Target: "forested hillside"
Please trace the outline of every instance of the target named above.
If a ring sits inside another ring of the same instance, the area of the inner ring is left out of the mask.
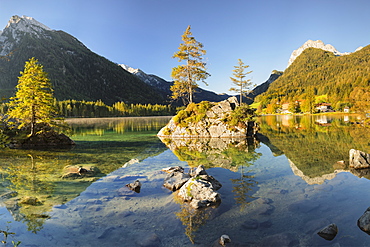
[[[363,111],[370,110],[370,45],[360,50],[351,54],[342,56],[336,56],[331,52],[326,51],[314,48],[308,48],[285,70],[284,74],[271,84],[268,90],[256,98],[256,101],[261,103],[260,108],[275,109],[274,105],[280,105],[284,103],[305,102],[311,104],[315,104],[314,100],[320,96],[321,100],[332,104],[334,110],[341,110],[346,106],[351,107],[352,110]]]
[[[20,71],[23,71],[25,62],[34,56],[44,67],[45,72],[49,74],[49,78],[53,85],[55,97],[59,100],[65,100],[69,99],[93,101],[101,100],[107,104],[112,104],[119,101],[127,103],[163,103],[167,100],[154,88],[146,84],[138,78],[107,59],[94,53],[74,37],[62,31],[49,30],[35,26],[25,18],[16,16],[14,22],[8,25],[0,35],[0,51],[7,55],[0,59],[0,98],[4,97],[8,98],[14,95],[15,89],[20,75]],[[4,51],[6,47],[11,47],[9,53]]]

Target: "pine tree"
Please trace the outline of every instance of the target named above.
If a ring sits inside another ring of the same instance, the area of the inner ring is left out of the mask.
[[[238,59],[238,65],[234,66],[233,75],[235,77],[230,77],[233,83],[236,87],[233,87],[228,90],[231,91],[238,93],[240,96],[240,104],[242,104],[242,97],[251,92],[250,88],[252,85],[251,79],[245,79],[246,75],[247,75],[253,72],[252,71],[244,72],[245,69],[249,67],[249,65],[244,65],[244,62],[240,59]]]
[[[172,96],[173,99],[177,99],[182,98],[184,101],[184,103],[193,103],[193,94],[198,86],[197,82],[200,81],[204,82],[207,86],[205,80],[210,74],[206,70],[206,64],[202,60],[202,56],[206,54],[206,50],[203,49],[203,44],[199,42],[192,36],[190,24],[182,36],[183,43],[181,43],[179,47],[179,51],[174,54],[172,58],[177,58],[179,62],[186,61],[186,64],[177,66],[172,69],[172,73],[171,75],[174,80],[174,84],[175,85],[171,86]]]
[[[43,71],[43,66],[37,62],[39,61],[33,57],[25,63],[25,67],[19,78],[18,82],[16,95],[10,99],[8,115],[10,121],[14,120],[19,123],[18,128],[29,127],[30,129],[30,136],[35,135],[36,124],[43,123],[51,126],[54,122],[56,111],[54,104],[53,90],[50,81],[47,76],[47,73]]]

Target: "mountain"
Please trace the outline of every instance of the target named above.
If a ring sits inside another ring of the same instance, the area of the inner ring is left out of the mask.
[[[245,102],[248,104],[249,104],[253,103],[256,97],[261,94],[267,91],[271,84],[272,83],[280,77],[283,73],[284,72],[274,70],[271,74],[267,81],[261,84],[254,88],[252,92],[248,94],[246,98],[243,99],[243,102]]]
[[[293,51],[291,55],[288,64],[288,68],[294,61],[305,49],[310,48],[317,48],[322,50],[331,52],[335,55],[338,56],[347,55],[351,54],[348,52],[342,53],[338,51],[335,47],[329,44],[327,44],[325,45],[323,41],[319,40],[316,41],[308,40],[300,47],[298,49]],[[355,51],[357,51],[363,48],[364,47],[360,47]]]
[[[145,83],[137,77],[126,71],[116,64],[103,57],[96,54],[90,50],[76,38],[62,31],[53,30],[33,18],[25,16],[13,16],[0,34],[0,55],[3,56],[0,60],[0,97],[9,97],[14,95],[15,89],[20,75],[20,71],[23,71],[25,62],[34,56],[44,66],[44,70],[49,74],[49,78],[53,85],[55,96],[58,100],[72,99],[79,100],[90,100],[95,101],[100,99],[107,104],[112,104],[118,101],[123,101],[127,103],[163,103],[166,99],[157,89]]]
[[[170,87],[172,84],[172,82],[167,81],[155,75],[147,74],[141,70],[139,69],[135,69],[127,65],[123,64],[119,64],[122,68],[134,75],[147,84],[157,89],[164,96],[168,98],[171,94]]]
[[[143,81],[149,85],[155,88],[165,97],[169,97],[172,93],[170,87],[174,83],[165,80],[155,75],[146,74],[146,73],[139,69],[136,69],[124,64],[119,64],[122,68],[135,75]],[[197,103],[203,101],[220,102],[232,96],[225,94],[217,94],[211,91],[206,90],[201,88],[197,88],[194,94],[194,102]],[[176,103],[181,104],[181,101]]]
[[[370,63],[370,45],[349,54],[339,56],[330,51],[311,47],[304,50],[284,72],[284,74],[271,84],[268,90],[256,99],[264,107],[272,106],[278,104],[308,100],[313,102],[320,96],[322,100],[332,104],[333,108],[337,110],[342,110],[346,106],[352,107],[353,110],[361,110],[370,109],[370,104],[369,100],[370,94],[370,75],[369,71]]]

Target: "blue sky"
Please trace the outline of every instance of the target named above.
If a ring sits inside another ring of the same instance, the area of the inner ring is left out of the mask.
[[[227,93],[231,85],[230,76],[239,58],[253,70],[249,78],[257,85],[267,80],[272,70],[284,70],[287,65],[291,52],[299,47],[307,40],[321,40],[326,44],[331,44],[341,52],[350,52],[361,46],[370,44],[370,1],[365,0],[199,0],[67,0],[0,0],[0,31],[4,28],[12,15],[27,15],[56,30],[62,30],[74,36],[96,53],[116,63],[121,63],[140,69],[149,74],[154,74],[170,81],[171,68],[181,64],[171,57],[181,42],[181,36],[189,24],[192,28],[193,36],[202,43],[207,51],[206,59],[208,70],[211,75],[207,80],[209,86],[199,84],[203,88],[220,93]]]

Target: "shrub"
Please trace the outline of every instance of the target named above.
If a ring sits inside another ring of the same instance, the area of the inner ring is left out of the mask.
[[[230,130],[235,130],[235,126],[237,126],[241,128],[245,128],[247,127],[246,122],[251,121],[255,118],[255,113],[253,109],[249,108],[249,106],[245,104],[244,104],[238,107],[237,107],[237,108],[222,120],[225,123],[230,126]]]
[[[205,114],[214,104],[208,101],[203,101],[199,103],[198,104],[192,103],[187,106],[185,110],[183,110],[179,111],[177,115],[173,119],[176,125],[178,125],[182,127],[187,127],[189,123],[196,123],[200,121],[205,118],[206,114]]]

